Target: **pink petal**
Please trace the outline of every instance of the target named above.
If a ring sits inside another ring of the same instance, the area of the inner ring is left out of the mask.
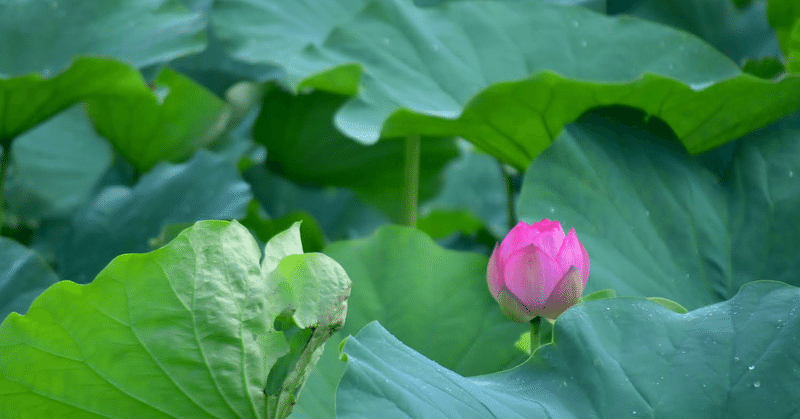
[[[541,249],[547,254],[553,258],[557,258],[560,249],[565,238],[565,235],[558,221],[553,222],[549,222],[549,220],[542,220],[539,224],[543,224],[548,221],[547,229],[541,229],[539,234],[534,238],[531,244],[534,244]]]
[[[535,314],[552,319],[556,318],[569,308],[579,302],[584,286],[581,275],[575,267],[571,267],[570,269],[558,283],[553,290],[547,300],[539,310],[534,310]]]
[[[531,313],[526,306],[519,301],[508,289],[504,288],[503,287],[495,298],[498,302],[504,314],[513,321],[522,322],[527,322],[533,319],[536,315]]]
[[[569,268],[573,266],[577,269],[581,276],[584,288],[588,280],[590,268],[590,263],[588,254],[583,246],[578,239],[573,227],[569,232],[564,240],[558,253],[557,259],[562,269],[566,272]]]
[[[514,252],[504,264],[503,269],[503,276],[506,287],[524,304],[530,308],[541,306],[547,299],[553,289],[565,272],[556,260],[534,245],[529,245]]]
[[[500,247],[497,243],[490,257],[487,268],[487,279],[489,288],[492,295],[497,299],[501,289],[504,288],[502,262],[500,259],[500,253],[499,249]]]
[[[500,256],[501,260],[508,260],[509,256],[515,251],[532,243],[540,231],[523,221],[520,221],[514,228],[512,228],[503,240],[500,246]]]
[[[531,227],[543,232],[552,230],[556,229],[563,232],[562,228],[559,221],[552,221],[548,219],[543,219],[540,221],[532,224]]]

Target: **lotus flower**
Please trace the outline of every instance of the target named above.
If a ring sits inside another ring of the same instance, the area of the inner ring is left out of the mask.
[[[523,221],[519,222],[494,249],[488,264],[487,274],[489,289],[507,316],[516,321],[529,321],[537,316],[554,319],[579,301],[588,279],[590,267],[588,254],[576,235],[574,228],[565,235],[559,222],[545,219],[530,225]]]

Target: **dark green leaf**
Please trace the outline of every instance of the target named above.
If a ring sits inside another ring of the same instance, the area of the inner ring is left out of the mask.
[[[280,64],[287,73],[286,82],[297,89],[313,88],[354,95],[338,112],[334,123],[343,133],[368,144],[383,138],[410,136],[460,136],[521,170],[554,140],[564,125],[575,120],[588,109],[615,104],[636,107],[667,121],[690,152],[697,153],[725,143],[796,110],[800,104],[800,77],[789,76],[773,83],[742,73],[737,65],[705,43],[681,31],[627,17],[610,18],[579,7],[567,7],[537,2],[453,2],[430,8],[418,8],[406,0],[375,0],[361,10],[363,2],[313,1],[252,3],[241,0],[218,1],[212,12],[221,36],[239,59]],[[748,101],[737,100],[746,94]]]
[[[332,123],[335,112],[345,101],[346,97],[320,92],[296,95],[272,88],[264,99],[264,105],[254,128],[254,139],[268,148],[267,165],[270,171],[302,184],[345,187],[355,191],[369,202],[399,219],[405,152],[404,142],[395,140],[382,141],[369,146],[357,143],[338,132]],[[436,138],[422,138],[421,149],[420,198],[424,199],[433,195],[439,187],[439,173],[446,162],[457,156],[457,150],[452,139]]]
[[[22,2],[11,0],[2,0],[0,4],[0,77],[22,76],[29,73],[39,73],[45,77],[62,72],[68,67],[75,57],[84,55],[112,57],[131,64],[138,68],[168,61],[176,57],[201,50],[205,47],[204,23],[199,13],[190,13],[176,0],[143,1],[129,0],[109,0],[90,4],[77,0],[57,0]]]
[[[268,172],[264,165],[257,165],[247,170],[243,175],[253,188],[253,192],[269,216],[275,218],[283,217],[297,211],[310,213],[319,223],[328,239],[338,240],[369,235],[378,227],[389,222],[386,216],[369,206],[351,192],[347,190],[301,186]]]
[[[591,272],[586,291],[613,288],[619,296],[666,297],[692,309],[729,298],[745,283],[761,279],[772,279],[800,285],[800,263],[796,251],[800,246],[800,185],[795,178],[800,172],[800,125],[762,131],[739,143],[731,165],[721,179],[691,159],[677,143],[667,141],[642,128],[627,127],[595,116],[571,126],[557,142],[533,163],[526,174],[519,205],[520,218],[530,222],[546,218],[560,220],[566,229],[574,227],[591,258]]]
[[[730,418],[787,418],[793,416],[800,401],[800,390],[793,385],[800,370],[796,361],[800,355],[800,289],[783,284],[767,281],[747,285],[731,300],[680,315],[644,299],[609,299],[581,304],[565,312],[555,323],[554,344],[541,347],[528,362],[509,371],[473,378],[464,378],[418,353],[391,335],[377,323],[370,324],[344,344],[348,367],[337,394],[337,418],[393,417],[434,419],[439,418],[639,418],[725,417]]]
[[[762,57],[764,58],[746,60],[742,67],[742,71],[764,79],[775,79],[785,73],[784,65],[777,59],[773,57]]]
[[[204,88],[186,77],[165,68],[152,85],[152,89],[141,89],[140,94],[123,97],[95,97],[88,101],[87,110],[100,134],[109,139],[118,151],[141,172],[146,172],[161,161],[179,162],[187,159],[198,149],[206,145],[218,136],[227,125],[230,112],[223,101]]]
[[[101,58],[78,58],[67,70],[51,78],[43,78],[38,75],[27,75],[0,81],[0,143],[5,149],[9,146],[14,137],[60,112],[77,102],[93,97],[108,97],[121,98],[139,95],[147,89],[140,73],[131,67],[113,60]]]
[[[396,226],[385,226],[367,239],[340,242],[329,245],[324,252],[340,263],[353,281],[346,325],[334,340],[339,340],[374,320],[379,320],[410,345],[443,365],[467,375],[487,373],[507,368],[522,361],[526,355],[514,347],[514,343],[529,326],[508,321],[488,291],[486,276],[487,257],[473,253],[447,250],[438,246],[426,235],[414,229]],[[323,358],[310,380],[315,386],[313,391],[303,391],[298,404],[305,417],[327,417],[333,415],[333,393],[329,392],[341,376],[342,364],[334,355]],[[335,347],[329,346],[326,351],[336,351]]]
[[[39,255],[7,237],[0,237],[0,318],[5,318],[10,312],[25,313],[33,300],[45,289],[59,280],[56,275]]]
[[[144,175],[133,188],[118,186],[106,188],[85,208],[74,217],[59,256],[60,271],[61,277],[80,283],[85,283],[90,280],[114,257],[123,253],[149,251],[149,240],[158,237],[166,225],[209,219],[233,219],[245,216],[246,205],[252,198],[249,188],[232,165],[220,157],[205,151],[199,151],[194,158],[185,164],[175,165],[163,163]]]
[[[739,64],[749,58],[758,58],[766,56],[780,56],[780,50],[775,35],[768,24],[766,11],[767,3],[775,0],[750,0],[750,5],[745,5],[746,0],[608,0],[608,13],[631,15],[684,30],[697,36],[709,43]]]
[[[475,217],[472,213],[466,210],[434,210],[418,220],[416,227],[434,239],[440,239],[457,232],[471,234],[476,232],[484,227],[483,222]]]
[[[86,202],[102,177],[110,167],[113,159],[113,150],[105,140],[96,134],[82,107],[76,105],[20,136],[14,141],[11,151],[11,161],[12,178],[8,183],[7,198],[10,206],[25,224],[36,225],[42,216],[68,216],[78,207]]]
[[[300,229],[304,252],[318,252],[322,250],[325,244],[325,237],[317,221],[308,213],[299,211],[290,213],[282,217],[269,219],[265,218],[263,211],[257,201],[251,201],[247,208],[247,212],[245,217],[239,220],[243,225],[249,229],[260,242],[266,243],[275,235],[287,229],[297,222],[301,222]]]
[[[794,0],[767,0],[767,15],[769,23],[775,31],[782,50],[785,56],[789,57],[791,49],[790,45],[793,29],[800,20],[800,5]]]

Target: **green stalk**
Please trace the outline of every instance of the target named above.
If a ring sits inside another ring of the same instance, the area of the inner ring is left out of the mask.
[[[289,372],[279,393],[277,396],[271,396],[268,402],[268,419],[286,419],[292,411],[296,402],[296,398],[301,389],[318,360],[324,344],[338,328],[324,327],[316,326],[305,347],[295,363],[293,369]]]
[[[539,315],[530,321],[531,327],[531,332],[530,336],[531,340],[530,347],[531,353],[534,353],[537,348],[542,345],[540,343],[541,321],[542,319]]]
[[[5,193],[5,187],[8,169],[10,162],[10,147],[2,147],[2,157],[0,157],[0,227],[4,227],[6,224],[6,215],[7,205]]]
[[[534,353],[539,347],[552,342],[552,328],[553,324],[539,315],[530,321],[531,325],[531,353]]]
[[[507,198],[507,218],[508,228],[511,229],[515,226],[517,219],[515,211],[515,203],[513,179],[507,168],[503,163],[498,160],[499,165],[505,181]]]
[[[421,146],[420,136],[416,135],[412,135],[405,139],[405,158],[403,182],[402,211],[402,220],[404,225],[412,227],[416,226],[419,186]]]

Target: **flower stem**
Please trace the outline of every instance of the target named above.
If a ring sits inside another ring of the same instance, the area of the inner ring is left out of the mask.
[[[403,224],[409,226],[414,227],[416,223],[418,200],[418,196],[420,169],[421,144],[419,135],[410,135],[405,140],[405,159],[403,183],[402,210]]]
[[[10,146],[2,147],[2,156],[0,159],[0,227],[4,227],[6,224],[6,217],[7,205],[5,191],[9,165],[11,160],[10,153],[11,153]]]
[[[552,323],[549,321],[538,316],[530,321],[531,325],[531,353],[534,353],[539,347],[552,342]]]
[[[510,229],[514,227],[517,219],[515,211],[515,203],[513,179],[507,167],[499,160],[498,161],[499,165],[505,181],[507,198],[507,218],[508,228]]]

